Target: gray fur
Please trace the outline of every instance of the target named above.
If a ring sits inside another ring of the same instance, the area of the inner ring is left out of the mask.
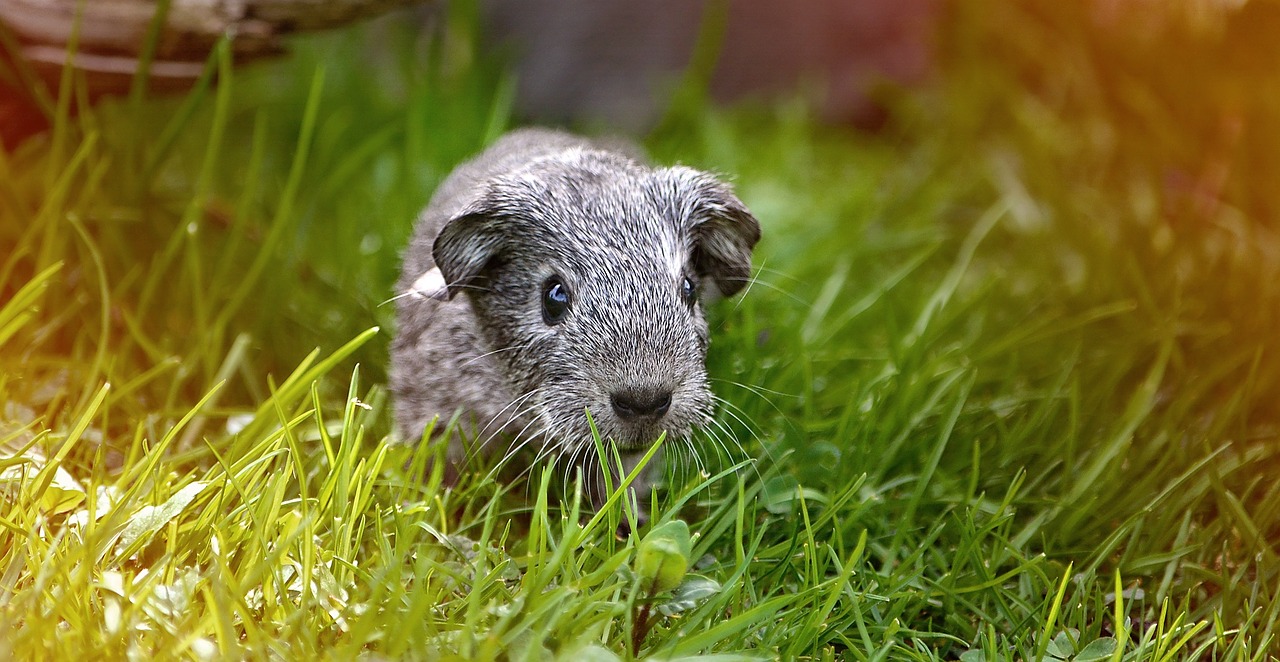
[[[759,224],[727,186],[705,173],[684,167],[654,168],[643,163],[633,145],[594,142],[561,132],[527,129],[509,133],[480,155],[457,168],[442,184],[417,223],[398,284],[398,330],[391,347],[391,381],[400,435],[416,442],[434,416],[446,421],[459,412],[464,434],[483,453],[509,455],[521,447],[570,471],[582,466],[597,506],[603,496],[594,446],[584,411],[589,410],[602,438],[615,443],[626,464],[632,467],[662,432],[682,439],[711,418],[712,400],[704,370],[708,333],[701,300],[738,292],[749,279],[751,251],[759,236]],[[627,419],[615,413],[609,397],[616,393],[655,393],[670,390],[672,403],[664,415]],[[565,321],[553,326],[543,321],[543,285],[553,273],[561,278],[573,297]],[[456,440],[447,452],[452,476],[468,458],[465,444]],[[691,305],[680,293],[685,276],[695,284],[700,296]],[[647,480],[636,491],[645,495]]]

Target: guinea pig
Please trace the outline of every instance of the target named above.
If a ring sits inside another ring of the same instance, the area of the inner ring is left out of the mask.
[[[752,251],[760,236],[760,224],[724,182],[689,167],[652,167],[630,143],[595,141],[557,131],[525,128],[508,134],[447,176],[416,223],[397,286],[397,330],[391,346],[390,380],[399,432],[407,441],[419,440],[430,421],[461,416],[447,451],[446,479],[453,481],[470,456],[500,453],[505,461],[523,455],[528,463],[551,462],[571,480],[581,469],[584,487],[595,509],[604,502],[603,476],[588,413],[606,447],[611,468],[614,449],[629,473],[662,433],[672,442],[690,444],[694,429],[709,422],[714,410],[705,365],[709,337],[704,302],[739,292],[750,280]],[[653,483],[643,474],[631,485],[642,509]]]

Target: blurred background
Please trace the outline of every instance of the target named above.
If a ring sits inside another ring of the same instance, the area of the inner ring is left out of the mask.
[[[823,122],[877,132],[891,119],[903,93],[963,87],[963,102],[987,106],[973,117],[975,131],[1043,119],[1046,126],[1025,128],[1047,136],[1054,121],[1072,121],[1088,128],[1080,137],[1095,154],[1109,153],[1108,168],[1157,170],[1160,205],[1168,215],[1205,219],[1239,211],[1262,221],[1274,213],[1265,187],[1244,190],[1241,174],[1260,182],[1276,177],[1267,124],[1276,103],[1276,60],[1268,47],[1280,30],[1280,6],[1270,0],[1093,0],[1065,5],[1044,0],[1022,0],[990,6],[940,0],[815,1],[789,5],[763,0],[665,0],[641,4],[612,0],[583,4],[552,0],[489,0],[451,10],[474,20],[474,53],[505,65],[514,81],[514,112],[520,121],[641,134],[654,130],[685,94],[705,95],[721,105],[801,100]],[[176,2],[154,51],[146,49],[153,0],[120,0],[87,8],[73,47],[89,99],[130,93],[138,63],[146,64],[151,89],[182,90],[194,84],[220,35],[233,33],[232,49],[241,63],[285,56],[289,34],[354,24],[382,15],[367,31],[376,36],[407,29],[426,35],[440,31],[448,3],[407,0],[341,0],[316,7],[287,0],[258,0],[220,17],[183,15],[191,3]],[[0,136],[9,147],[48,126],[49,111],[76,23],[75,3],[61,0],[0,0],[0,21],[8,24],[6,58],[21,52],[26,68],[46,81],[46,99],[34,98],[28,80],[0,77]],[[376,79],[398,41],[370,36],[357,56]],[[1044,118],[1015,117],[1010,87],[1038,98]],[[422,49],[418,65],[428,69],[429,52]]]
[[[933,68],[934,38],[944,14],[938,0],[809,2],[791,6],[765,0],[664,0],[642,4],[612,0],[585,4],[553,0],[490,0],[478,4],[481,48],[508,61],[517,80],[516,108],[527,121],[593,126],[631,132],[651,130],[671,103],[681,81],[695,75],[718,102],[763,101],[802,94],[828,120],[873,129],[885,120],[884,96],[895,86],[922,84]],[[233,50],[244,60],[282,54],[286,34],[356,22],[400,5],[424,5],[416,10],[398,11],[381,23],[415,25],[428,32],[446,11],[442,3],[407,0],[344,0],[329,4],[348,9],[318,18],[313,3],[291,3],[287,0],[251,0],[221,16],[199,15],[197,3],[174,2],[168,26],[153,53],[144,53],[151,0],[124,0],[86,9],[77,38],[77,65],[87,74],[90,95],[127,93],[138,61],[147,61],[153,88],[176,89],[195,81],[220,33],[234,32]],[[57,81],[76,20],[73,3],[51,0],[3,0],[0,14],[21,41],[26,59],[52,83]],[[38,114],[12,103],[0,107],[9,144],[40,126]],[[11,98],[22,86],[8,87]]]
[[[671,0],[642,4],[611,0],[583,6],[552,0],[499,0],[483,3],[488,43],[508,53],[518,79],[518,109],[532,120],[594,124],[634,131],[650,129],[668,107],[680,81],[687,75],[703,76],[710,95],[720,103],[774,100],[801,95],[816,107],[824,119],[874,129],[884,121],[888,88],[923,83],[930,72],[941,6],[933,0],[803,3],[792,5],[761,0],[736,0],[729,2],[686,2]]]

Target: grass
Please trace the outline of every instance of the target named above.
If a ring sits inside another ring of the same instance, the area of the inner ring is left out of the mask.
[[[1232,177],[1215,216],[1192,224],[1162,184],[1162,167],[1206,140],[1169,115],[1140,125],[1161,144],[1128,139],[1125,103],[1162,94],[1158,81],[1111,102],[1081,95],[1080,73],[1098,69],[1092,41],[1067,41],[1060,61],[1017,50],[1076,21],[1029,1],[994,17],[955,9],[939,87],[903,101],[888,132],[873,138],[818,125],[795,103],[716,111],[690,89],[647,143],[657,158],[728,172],[765,227],[754,286],[716,309],[710,371],[723,402],[715,430],[743,447],[721,449],[705,437],[705,462],[669,479],[649,529],[619,540],[622,499],[592,517],[541,472],[512,485],[472,475],[450,490],[426,467],[437,446],[392,444],[385,371],[390,289],[412,218],[450,167],[511,125],[511,80],[475,45],[474,20],[460,10],[427,36],[378,25],[302,40],[296,59],[233,73],[225,54],[210,64],[220,83],[173,100],[123,99],[71,117],[76,80],[65,79],[52,132],[0,157],[0,490],[0,612],[2,657],[605,659],[1011,659],[1082,660],[1265,659],[1276,649],[1280,520],[1274,397],[1280,373],[1272,348],[1277,294],[1264,192]]]

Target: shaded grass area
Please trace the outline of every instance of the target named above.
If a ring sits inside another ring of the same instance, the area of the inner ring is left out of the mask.
[[[474,46],[474,20],[458,13],[418,37],[382,24],[307,40],[294,60],[234,74],[225,56],[212,63],[221,83],[173,101],[119,101],[71,118],[56,102],[56,130],[0,158],[0,430],[5,508],[0,517],[0,648],[7,656],[348,657],[598,659],[727,653],[744,658],[1103,659],[1263,658],[1275,646],[1278,498],[1273,404],[1279,373],[1268,342],[1278,299],[1265,235],[1248,242],[1231,233],[1265,223],[1163,227],[1161,159],[1118,144],[1079,141],[1089,129],[1119,120],[1106,104],[1055,106],[1053,99],[964,40],[991,44],[990,24],[961,14],[942,88],[909,101],[888,133],[872,139],[814,125],[803,108],[782,105],[717,112],[689,94],[648,142],[654,156],[733,174],[740,194],[765,225],[756,284],[715,311],[710,369],[722,406],[716,429],[743,444],[676,463],[653,520],[689,523],[691,574],[671,592],[640,590],[638,536],[615,538],[625,503],[588,518],[540,473],[508,486],[473,475],[451,490],[426,468],[434,447],[392,445],[384,377],[391,308],[385,304],[411,220],[448,169],[510,126],[510,80]],[[1016,35],[1065,24],[1032,12]]]

